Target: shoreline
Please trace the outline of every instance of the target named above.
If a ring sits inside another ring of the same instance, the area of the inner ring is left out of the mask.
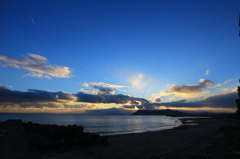
[[[198,123],[192,120],[197,119],[202,119],[213,118],[209,116],[208,117],[206,116],[198,116],[190,115],[188,116],[169,116],[167,117],[172,117],[178,119],[181,123],[181,125],[175,127],[163,129],[150,131],[138,132],[133,132],[118,134],[112,134],[106,135],[100,134],[100,136],[106,136],[110,137],[117,136],[125,135],[138,134],[142,134],[152,132],[156,132],[168,130],[172,130],[182,126],[185,127],[189,125],[190,126],[197,124]]]
[[[230,158],[240,158],[240,143],[239,145],[240,137],[240,120],[227,115],[211,115],[213,116],[195,117],[192,116],[179,119],[182,124],[175,128],[156,131],[152,131],[137,133],[111,135],[107,136],[108,144],[98,144],[85,147],[69,147],[66,151],[50,150],[39,153],[33,146],[31,151],[27,150],[30,145],[21,147],[20,141],[24,143],[26,142],[24,137],[19,137],[18,135],[14,135],[19,142],[14,149],[10,150],[18,153],[12,153],[17,156],[20,151],[22,155],[33,156],[44,159],[63,159],[67,158],[96,159],[167,159],[192,159],[215,158],[221,159]],[[7,147],[7,145],[12,146],[10,139],[7,140],[3,139],[1,146]],[[24,135],[24,130],[19,125],[15,120],[15,126],[14,130],[20,130]],[[8,137],[12,138],[9,133]],[[10,128],[8,132],[12,132]],[[25,147],[24,152],[22,150]]]
[[[141,133],[136,133],[116,135],[112,135],[108,136],[109,146],[95,146],[82,149],[78,150],[72,150],[64,153],[52,152],[42,154],[42,158],[47,159],[62,159],[66,158],[101,159],[123,159],[158,158],[196,158],[196,156],[199,158],[207,158],[208,154],[208,148],[212,146],[212,144],[218,140],[223,138],[223,134],[220,130],[220,128],[226,126],[239,125],[239,123],[236,124],[233,120],[226,116],[208,116],[212,118],[188,118],[180,119],[183,124],[178,127],[171,129],[156,131],[147,132]]]

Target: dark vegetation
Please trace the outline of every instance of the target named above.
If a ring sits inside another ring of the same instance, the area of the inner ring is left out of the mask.
[[[29,123],[23,123],[22,125],[26,131],[30,147],[36,147],[39,152],[42,153],[48,151],[52,151],[56,150],[60,152],[67,151],[65,150],[77,149],[91,146],[96,145],[108,145],[107,137],[105,136],[100,136],[99,134],[89,133],[83,132],[84,128],[85,127],[74,125],[63,126],[53,125],[39,124],[35,124],[31,122],[27,122]]]

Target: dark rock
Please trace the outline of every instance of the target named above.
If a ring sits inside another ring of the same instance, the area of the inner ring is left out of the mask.
[[[98,134],[90,133],[85,133],[83,132],[84,128],[81,126],[73,125],[63,126],[40,124],[35,124],[31,122],[27,122],[29,123],[24,123],[22,124],[26,131],[28,136],[28,140],[31,145],[35,145],[41,154],[42,153],[48,151],[56,150],[60,152],[75,148],[81,148],[90,146],[95,145],[106,145],[108,144],[107,137],[103,137]]]

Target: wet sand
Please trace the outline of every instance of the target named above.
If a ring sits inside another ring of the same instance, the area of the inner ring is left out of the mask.
[[[208,149],[213,145],[213,143],[222,138],[223,138],[223,134],[219,129],[224,126],[239,125],[239,121],[231,119],[226,116],[217,116],[210,118],[189,118],[181,119],[183,125],[173,129],[167,130],[133,134],[117,135],[113,135],[108,138],[109,146],[97,146],[86,148],[79,150],[73,150],[63,153],[51,152],[43,154],[42,157],[48,159],[73,158],[96,159],[137,159],[144,158],[142,159],[153,158],[151,159],[161,158],[208,158],[209,152],[207,153]]]

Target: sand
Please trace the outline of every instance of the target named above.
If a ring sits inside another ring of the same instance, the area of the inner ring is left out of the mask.
[[[50,152],[43,154],[42,153],[42,157],[48,159],[73,158],[96,159],[138,159],[142,158],[144,159],[151,158],[151,159],[162,158],[209,158],[209,148],[217,141],[223,137],[223,133],[219,130],[222,126],[239,125],[239,122],[229,118],[225,116],[206,118],[189,118],[181,119],[183,125],[174,129],[158,131],[142,133],[133,134],[117,135],[113,135],[108,137],[109,145],[107,146],[97,146],[86,148],[79,150],[72,150],[64,153]]]

